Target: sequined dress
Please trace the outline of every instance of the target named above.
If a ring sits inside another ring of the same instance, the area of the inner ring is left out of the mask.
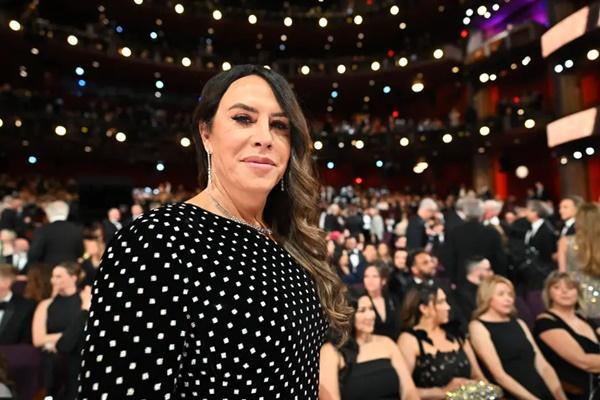
[[[580,266],[577,260],[577,246],[575,242],[575,236],[567,236],[567,269],[580,284],[579,313],[586,318],[595,320],[596,321],[600,320],[600,277],[595,277],[585,273],[580,270]]]

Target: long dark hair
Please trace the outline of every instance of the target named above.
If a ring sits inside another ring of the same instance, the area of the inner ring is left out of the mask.
[[[362,291],[353,296],[349,297],[348,301],[352,310],[349,333],[347,340],[338,348],[344,361],[344,366],[339,373],[339,379],[342,386],[345,382],[345,381],[350,375],[352,369],[356,363],[357,356],[359,351],[359,346],[356,340],[356,336],[355,319],[358,308],[358,302],[361,297],[368,297],[367,291]]]
[[[430,285],[426,284],[421,284],[409,290],[405,297],[401,313],[402,327],[408,330],[413,328],[420,320],[423,316],[420,310],[420,305],[427,305],[432,301],[436,302],[439,286],[434,284]]]
[[[222,97],[232,83],[241,78],[252,75],[260,76],[269,84],[279,104],[290,121],[291,154],[287,169],[284,174],[285,190],[272,190],[268,196],[264,212],[264,221],[271,229],[275,237],[298,263],[310,273],[315,283],[323,310],[332,328],[345,338],[350,320],[350,310],[345,301],[345,289],[337,275],[327,262],[327,250],[324,232],[317,228],[319,183],[312,156],[312,142],[307,122],[290,85],[281,75],[269,69],[255,65],[239,65],[213,76],[205,85],[202,91],[200,101],[195,111],[193,120],[194,138],[197,156],[199,186],[202,190],[207,187],[207,154],[199,134],[200,127],[204,125],[210,133],[212,127],[212,123]]]

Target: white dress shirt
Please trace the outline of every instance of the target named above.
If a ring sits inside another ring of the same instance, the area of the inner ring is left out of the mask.
[[[9,302],[13,296],[12,291],[9,291],[8,295],[3,299],[0,299],[0,301],[2,301]],[[0,310],[0,324],[2,320],[2,319],[4,315],[4,310]]]
[[[525,240],[525,244],[529,244],[529,242],[531,239],[537,232],[544,223],[544,219],[541,218],[536,221],[532,223],[532,226],[530,230],[526,233]]]

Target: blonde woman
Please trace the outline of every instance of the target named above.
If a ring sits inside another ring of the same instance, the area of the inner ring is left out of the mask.
[[[529,330],[524,322],[516,317],[516,312],[514,304],[515,294],[513,285],[509,280],[501,276],[493,276],[483,281],[479,288],[477,296],[477,308],[469,325],[470,340],[476,353],[489,372],[494,381],[504,389],[507,398],[528,400],[543,399],[566,399],[555,371],[547,362],[537,347]]]

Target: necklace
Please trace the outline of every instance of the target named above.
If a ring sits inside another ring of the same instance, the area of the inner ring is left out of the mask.
[[[268,228],[264,227],[258,224],[252,224],[234,216],[229,212],[208,192],[209,197],[210,197],[214,204],[227,218],[232,220],[243,225],[250,227],[256,230],[260,233],[266,236],[270,236],[273,232]]]

